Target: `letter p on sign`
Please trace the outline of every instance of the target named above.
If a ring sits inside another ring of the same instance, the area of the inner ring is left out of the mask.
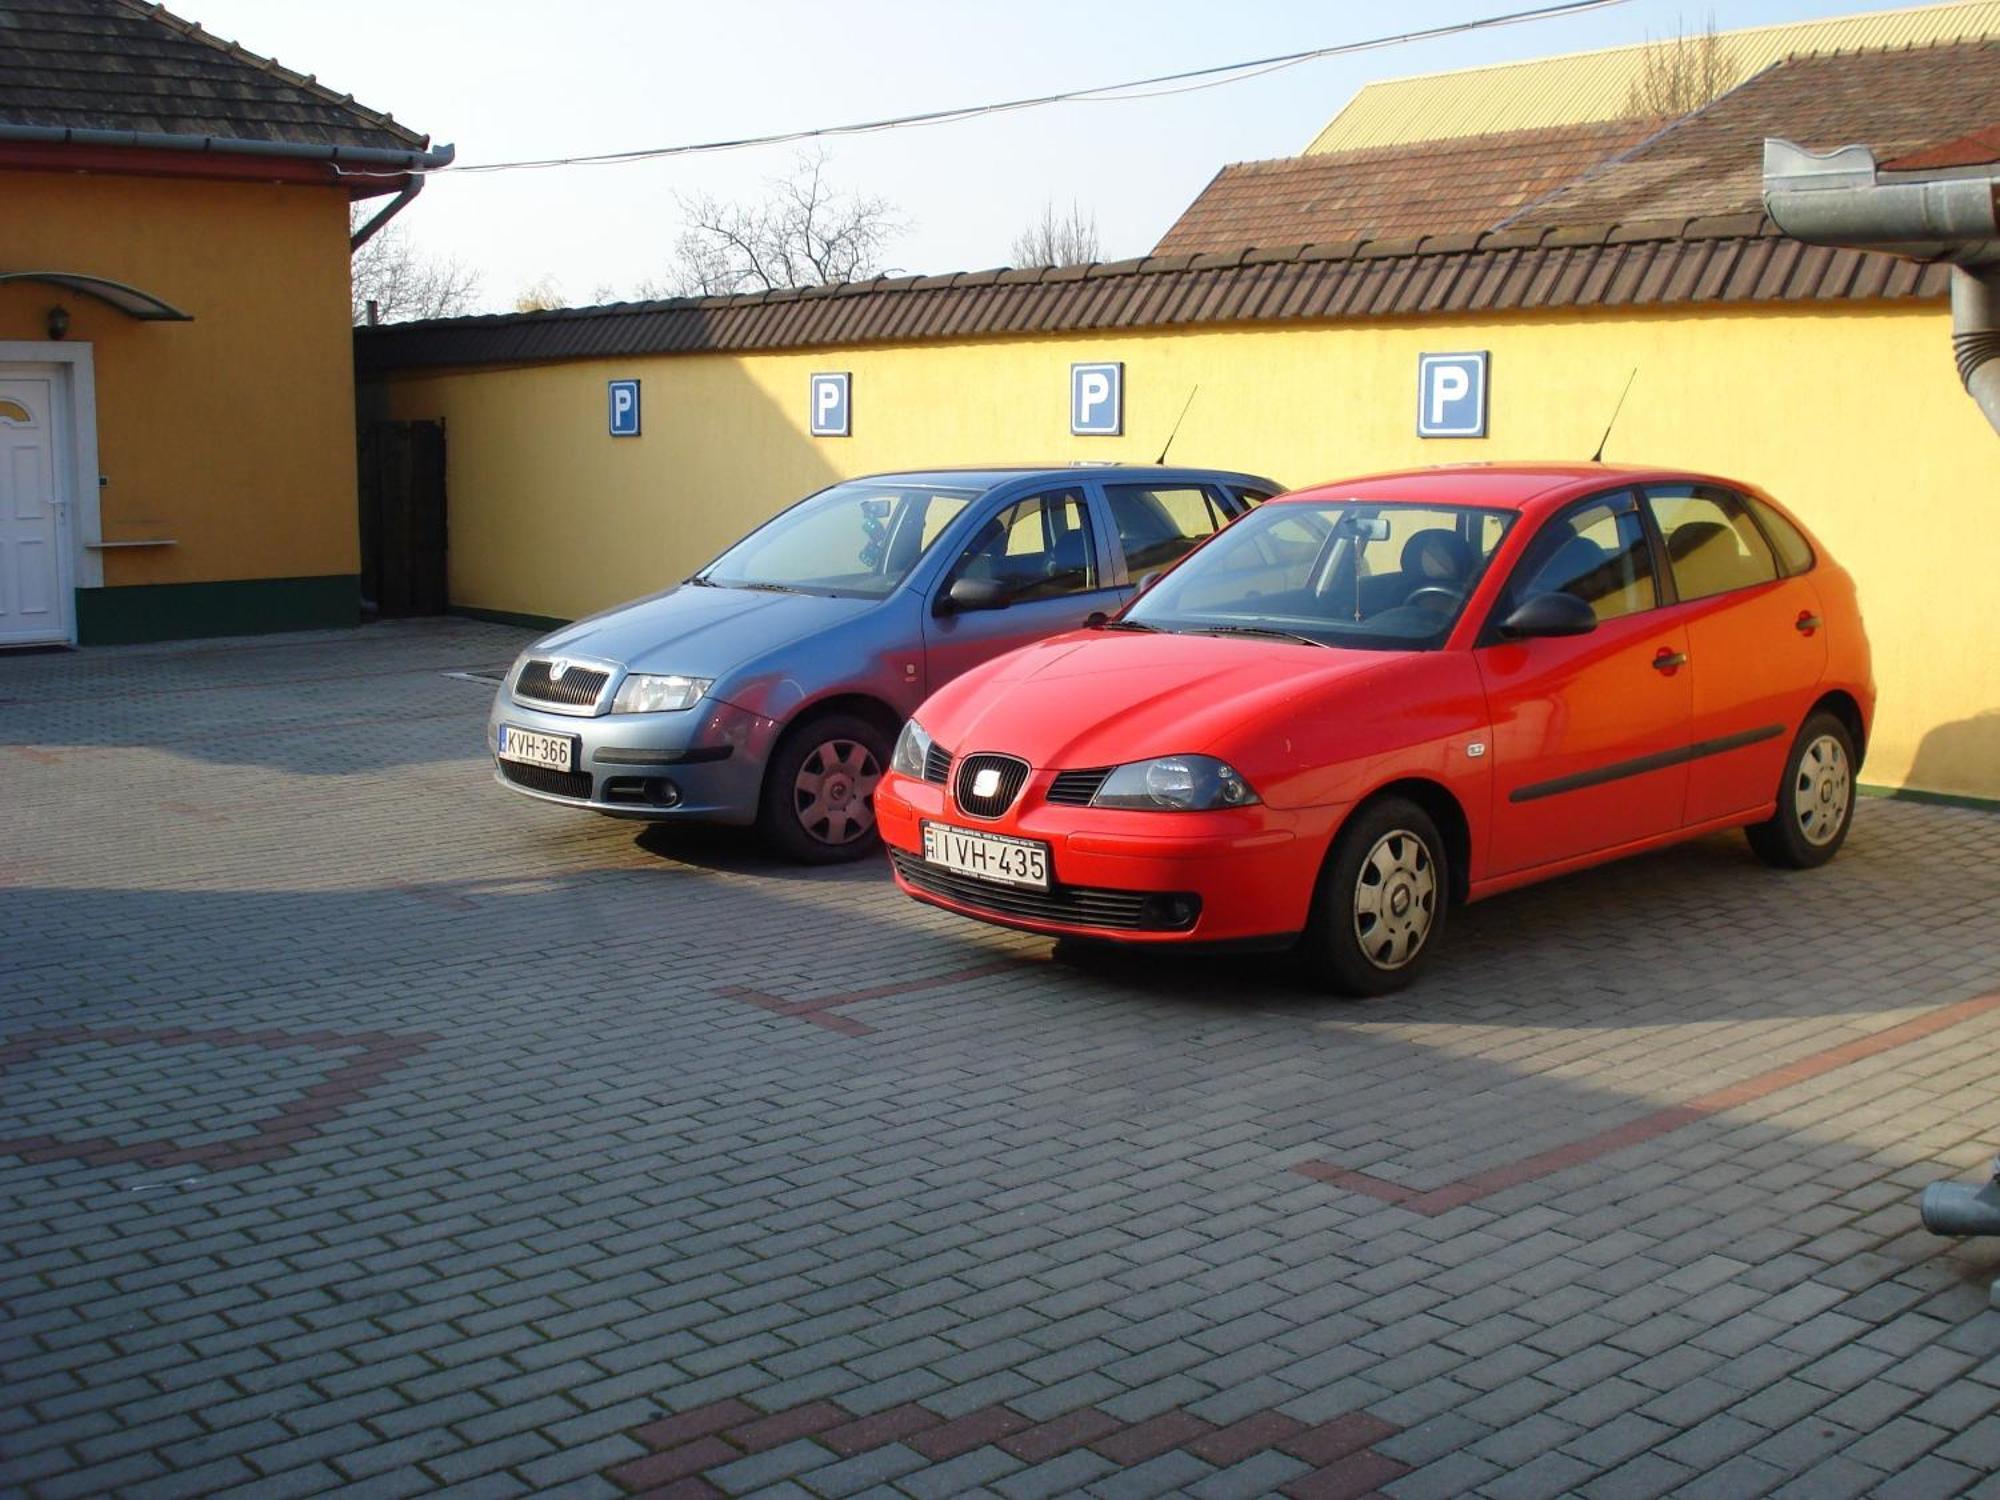
[[[1099,435],[1114,436],[1122,434],[1122,362],[1080,363],[1071,365],[1070,426],[1073,435]]]
[[[812,374],[809,384],[809,425],[812,436],[849,436],[851,432],[851,374],[847,372]]]
[[[1466,437],[1486,437],[1489,354],[1485,351],[1448,354],[1424,354],[1420,356],[1418,434],[1425,438]]]
[[[640,419],[640,382],[636,379],[620,379],[608,381],[609,421],[609,434],[614,437],[638,436],[641,430]]]

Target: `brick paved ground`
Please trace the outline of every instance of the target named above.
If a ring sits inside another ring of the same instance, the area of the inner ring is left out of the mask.
[[[1239,963],[1078,958],[907,904],[875,868],[798,872],[718,835],[664,837],[523,802],[492,786],[478,749],[488,688],[441,674],[505,663],[519,633],[446,621],[311,637],[0,660],[0,1288],[1,1486],[34,1495],[371,1494],[1284,1495],[2000,1495],[2000,1313],[1987,1306],[1997,1247],[1935,1241],[1916,1226],[1915,1194],[1939,1175],[1976,1176],[2000,1126],[1992,1085],[2000,984],[2000,819],[1871,800],[1832,869],[1783,878],[1725,838],[1473,908],[1416,992],[1365,1006],[1328,1001]]]

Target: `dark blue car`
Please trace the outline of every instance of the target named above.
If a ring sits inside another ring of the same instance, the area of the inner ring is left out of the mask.
[[[538,641],[515,662],[496,698],[488,729],[499,780],[525,795],[623,818],[757,824],[778,849],[803,862],[853,859],[877,847],[872,794],[903,720],[932,691],[977,663],[1121,607],[1140,583],[1281,486],[1255,475],[1187,468],[1110,466],[922,471],[851,479],[814,494],[775,516],[689,579],[666,591],[572,624]]]

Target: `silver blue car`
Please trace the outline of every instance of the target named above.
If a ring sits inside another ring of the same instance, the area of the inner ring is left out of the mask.
[[[528,796],[621,818],[755,824],[778,850],[806,863],[853,859],[878,848],[872,795],[904,718],[934,689],[983,660],[1118,609],[1141,583],[1280,486],[1256,475],[1186,468],[1109,467],[921,471],[860,478],[832,485],[781,512],[675,588],[572,624],[536,642],[514,663],[495,699],[487,734],[499,781]]]

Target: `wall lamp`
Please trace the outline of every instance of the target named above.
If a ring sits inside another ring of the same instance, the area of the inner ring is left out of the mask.
[[[48,309],[45,319],[45,325],[48,337],[52,340],[63,340],[70,328],[70,315],[68,309],[58,304]]]

